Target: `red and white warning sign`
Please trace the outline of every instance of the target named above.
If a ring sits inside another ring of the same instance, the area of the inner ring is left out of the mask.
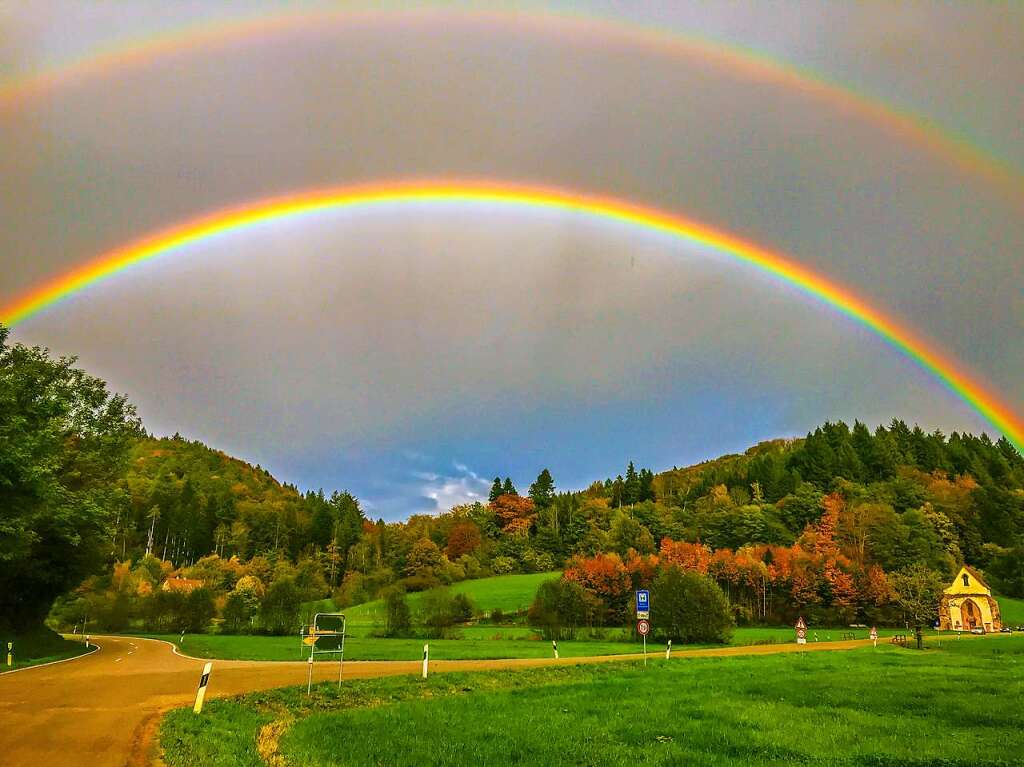
[[[640,619],[637,624],[637,631],[641,636],[645,637],[649,634],[650,630],[650,625],[649,621],[645,619]]]
[[[797,644],[806,644],[806,634],[807,626],[802,616],[800,616],[796,624],[796,640]]]

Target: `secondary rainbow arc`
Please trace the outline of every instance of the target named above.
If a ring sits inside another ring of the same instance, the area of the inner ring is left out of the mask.
[[[217,20],[191,25],[98,51],[42,71],[0,80],[0,109],[79,77],[100,76],[128,65],[202,47],[281,34],[306,27],[317,28],[335,24],[421,22],[426,23],[481,22],[536,31],[601,36],[606,41],[625,41],[659,54],[700,56],[747,78],[791,88],[880,127],[978,177],[1015,200],[1017,204],[1024,204],[1024,172],[966,137],[912,111],[899,108],[817,72],[771,56],[761,51],[712,38],[595,13],[516,7],[512,10],[432,7],[403,7],[303,9],[267,12],[239,19]]]
[[[125,269],[221,234],[240,230],[265,222],[321,211],[372,206],[380,204],[437,202],[494,203],[514,207],[574,212],[670,235],[685,241],[708,247],[783,281],[858,321],[928,372],[1006,436],[1018,450],[1024,451],[1024,422],[992,392],[935,347],[846,288],[776,252],[676,214],[615,199],[543,187],[454,181],[419,181],[309,190],[223,209],[164,230],[111,251],[82,266],[40,285],[0,309],[0,322],[14,326],[64,298]]]

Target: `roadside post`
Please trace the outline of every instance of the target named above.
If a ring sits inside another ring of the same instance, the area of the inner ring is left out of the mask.
[[[559,654],[556,640],[552,640],[552,644],[554,656],[554,659],[557,660],[559,659]]]
[[[429,649],[429,645],[425,643],[423,648],[422,671],[422,679],[427,679],[428,673]]]
[[[873,647],[877,648],[878,634],[877,628],[873,626],[870,632],[870,638],[873,643]]]
[[[90,636],[86,634],[85,639],[85,647],[87,651],[90,647]]]
[[[179,647],[183,646],[183,642],[185,633],[185,630],[182,630],[179,639]]]
[[[207,662],[205,666],[201,677],[193,710],[195,714],[200,714],[202,710],[206,691],[208,685],[213,663]]]
[[[796,632],[796,643],[799,645],[805,645],[807,640],[806,641],[807,626],[802,616],[800,616],[795,626]]]
[[[303,627],[303,644],[308,645],[310,649],[308,664],[307,687],[307,696],[311,695],[311,688],[315,656],[329,654],[339,654],[339,670],[338,683],[339,689],[342,682],[344,662],[344,649],[347,623],[345,615],[341,613],[316,613],[313,619],[312,625],[307,628]]]
[[[13,642],[7,642],[7,666],[12,668],[13,664]]]
[[[669,660],[670,658],[672,646],[672,641],[670,638],[667,643],[666,654],[666,660]]]

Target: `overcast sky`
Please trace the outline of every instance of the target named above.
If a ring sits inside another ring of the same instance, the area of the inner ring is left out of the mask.
[[[470,205],[394,206],[285,220],[215,239],[122,273],[21,324],[14,339],[80,355],[84,365],[130,396],[153,431],[192,436],[260,464],[301,487],[350,488],[377,514],[395,518],[472,498],[498,473],[525,485],[546,465],[564,489],[619,472],[628,459],[658,469],[692,462],[775,436],[799,434],[828,418],[882,422],[896,415],[930,428],[990,430],[973,412],[869,332],[796,292],[717,255],[656,235],[579,216]],[[670,55],[637,45],[630,36],[567,33],[452,16],[443,24],[415,21],[319,25],[137,61],[0,106],[0,301],[140,235],[230,204],[315,186],[431,176],[553,184],[662,207],[760,242],[844,283],[963,362],[1019,412],[1024,403],[1023,199],[847,110],[694,56]],[[981,7],[915,4],[644,4],[643,14],[595,4],[602,13],[751,47],[850,84],[966,135],[1012,167],[1024,168],[1024,15],[1007,4]],[[58,4],[0,4],[0,70],[25,74],[209,16],[232,17],[232,4]]]

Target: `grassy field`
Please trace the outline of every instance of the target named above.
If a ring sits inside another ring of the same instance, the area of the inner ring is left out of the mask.
[[[346,682],[340,691],[333,685],[319,685],[310,699],[297,687],[211,702],[199,718],[186,709],[170,713],[161,725],[161,742],[168,767],[260,765],[275,759],[300,767],[323,765],[661,765],[692,764],[725,766],[810,764],[863,766],[1018,765],[1024,750],[1024,637],[995,636],[945,641],[922,652],[885,645],[853,651],[707,659],[657,660],[646,670],[638,663],[463,674],[436,674],[426,681],[408,677]]]
[[[528,628],[514,627],[474,626],[461,629],[463,639],[385,639],[354,636],[346,639],[346,660],[414,660],[421,657],[423,643],[429,640],[431,657],[440,660],[550,657],[552,653],[550,642],[540,640],[538,635]],[[299,636],[287,637],[188,634],[180,646],[183,653],[201,658],[276,661],[301,660]],[[641,642],[581,639],[559,642],[559,653],[563,657],[637,653],[642,651]],[[794,632],[791,628],[756,627],[737,629],[732,640],[733,645],[787,643],[794,641]],[[809,641],[839,641],[849,629],[812,628],[809,633]],[[178,644],[179,635],[153,634],[148,636]],[[648,647],[650,652],[664,652],[664,645],[650,641]],[[885,637],[897,633],[897,629],[880,629],[880,636]],[[861,629],[853,632],[857,638],[867,638],[868,630]]]
[[[541,573],[498,576],[482,579],[463,581],[450,586],[451,593],[465,593],[473,602],[477,611],[489,614],[496,609],[509,613],[527,609],[533,599],[538,587],[543,581],[559,577],[560,571]],[[368,625],[382,625],[383,621],[382,615],[383,605],[381,599],[344,609],[347,619],[353,626]],[[408,598],[410,607],[414,614],[418,608],[422,593],[411,593]]]
[[[56,661],[78,656],[86,652],[83,642],[66,640],[51,630],[44,628],[29,634],[6,636],[0,636],[0,654],[0,672]],[[7,642],[14,642],[13,666],[7,667]]]

